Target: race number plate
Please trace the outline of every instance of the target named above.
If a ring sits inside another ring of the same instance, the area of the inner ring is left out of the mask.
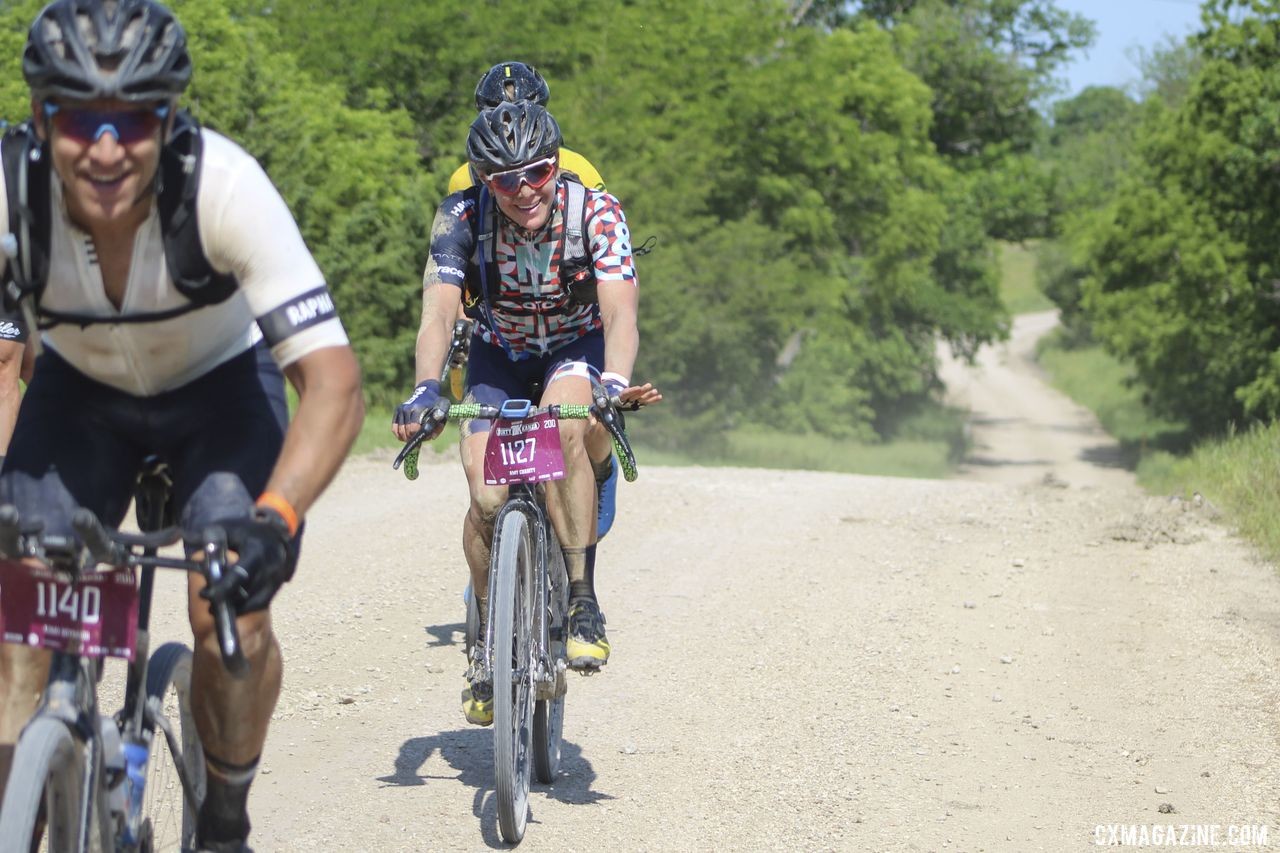
[[[136,640],[138,599],[134,573],[127,569],[89,574],[71,583],[47,570],[12,561],[0,560],[0,642],[25,645],[92,657],[115,657],[133,660]]]
[[[564,478],[564,460],[558,428],[558,418],[544,414],[515,420],[501,419],[494,421],[487,444],[484,465],[485,483],[491,485],[501,485],[558,480]]]

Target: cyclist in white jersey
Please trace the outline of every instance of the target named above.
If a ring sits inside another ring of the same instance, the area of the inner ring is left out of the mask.
[[[222,525],[243,570],[226,578],[250,672],[237,681],[223,667],[201,579],[192,574],[189,611],[196,649],[193,676],[195,716],[207,760],[207,788],[197,821],[199,849],[245,851],[249,828],[246,802],[282,677],[281,654],[271,628],[269,602],[296,567],[300,520],[338,470],[364,418],[359,369],[323,279],[286,205],[256,161],[232,141],[192,124],[175,106],[192,73],[184,32],[169,10],[152,0],[53,0],[32,24],[23,58],[40,158],[51,165],[46,185],[28,187],[31,197],[48,191],[47,274],[34,284],[19,261],[0,262],[7,293],[0,329],[16,328],[15,338],[0,337],[0,404],[17,380],[6,356],[25,335],[39,335],[43,348],[20,409],[0,479],[0,500],[54,533],[69,533],[73,509],[84,505],[113,527],[123,521],[142,458],[155,453],[171,467],[178,521],[186,530]],[[180,129],[197,134],[203,149],[191,174],[199,246],[215,279],[230,283],[225,299],[203,298],[198,281],[170,271],[175,259],[159,208],[166,196],[158,177]],[[0,648],[0,782],[7,776],[14,742],[45,682],[48,654],[6,645]],[[282,370],[300,394],[295,420],[288,425]],[[11,222],[8,188],[0,185],[0,227]]]

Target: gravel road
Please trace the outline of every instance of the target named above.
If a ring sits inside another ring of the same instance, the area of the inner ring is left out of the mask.
[[[1260,825],[1280,844],[1276,677],[1280,592],[1274,570],[1219,523],[1208,504],[1145,497],[1117,464],[1118,453],[1085,412],[1045,387],[1027,353],[1052,316],[1019,317],[1011,344],[983,352],[978,368],[947,367],[956,400],[972,406],[975,450],[956,480],[932,481],[724,468],[647,468],[620,492],[620,520],[600,549],[599,586],[615,654],[602,675],[570,681],[562,779],[532,791],[527,850],[1085,850],[1115,825],[1221,825]],[[459,537],[466,485],[452,453],[409,484],[380,456],[352,459],[312,514],[299,577],[278,598],[276,625],[286,654],[285,685],[251,805],[257,850],[479,850],[497,846],[490,730],[466,726],[459,711],[464,572]],[[186,628],[175,620],[159,630],[180,637]],[[177,588],[161,590],[181,615]]]

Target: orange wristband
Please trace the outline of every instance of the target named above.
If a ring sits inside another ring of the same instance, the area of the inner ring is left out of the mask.
[[[264,492],[256,501],[257,506],[273,509],[280,514],[287,524],[290,536],[296,535],[299,524],[299,519],[296,511],[286,498],[276,492]]]

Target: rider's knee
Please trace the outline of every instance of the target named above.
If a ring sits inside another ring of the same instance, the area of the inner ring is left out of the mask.
[[[240,615],[236,621],[240,649],[246,658],[252,661],[259,657],[275,642],[268,610],[264,610]],[[193,605],[191,626],[196,644],[206,653],[212,655],[221,655],[220,647],[214,621],[208,612],[207,604],[199,612]]]
[[[491,526],[506,497],[506,490],[501,488],[490,488],[482,487],[472,492],[471,499],[470,513],[474,522],[483,527]]]
[[[560,436],[562,451],[566,457],[572,457],[585,452],[588,430],[587,422],[582,420],[561,420],[560,425]]]

